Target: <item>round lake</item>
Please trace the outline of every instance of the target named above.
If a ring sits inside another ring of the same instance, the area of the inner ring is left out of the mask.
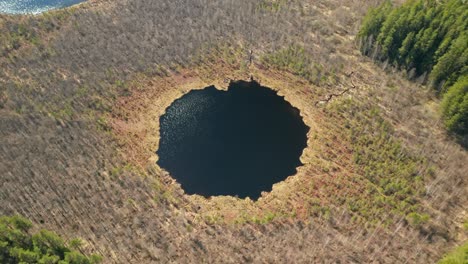
[[[0,0],[0,13],[17,14],[36,14],[50,10],[55,9],[62,8],[74,5],[86,0]]]
[[[227,195],[257,199],[263,191],[271,191],[272,185],[296,173],[296,168],[301,165],[300,157],[307,144],[307,133],[309,129],[304,123],[298,110],[272,90],[256,83],[239,81],[230,84],[228,91],[221,91],[212,86],[201,90],[194,90],[173,102],[160,119],[160,143],[157,153],[159,157],[158,164],[170,173],[182,186],[186,193],[206,196]]]

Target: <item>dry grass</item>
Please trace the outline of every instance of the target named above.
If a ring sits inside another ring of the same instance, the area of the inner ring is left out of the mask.
[[[445,135],[438,121],[438,101],[427,91],[395,72],[381,69],[359,54],[353,41],[361,17],[369,5],[380,1],[292,1],[277,9],[261,9],[256,1],[170,1],[121,0],[81,6],[70,11],[53,35],[39,34],[48,49],[28,44],[28,38],[19,40],[23,44],[0,58],[0,135],[0,214],[20,213],[42,226],[55,230],[66,237],[82,237],[86,242],[86,249],[103,255],[107,263],[204,262],[339,262],[423,263],[435,261],[447,247],[467,237],[461,226],[467,211],[467,153]],[[220,88],[227,87],[226,78],[247,80],[251,77],[276,90],[301,111],[304,120],[310,127],[308,146],[301,158],[304,164],[295,175],[276,185],[257,202],[229,197],[206,198],[186,195],[170,176],[155,165],[158,142],[158,118],[172,101],[190,90],[213,84]],[[416,197],[419,213],[431,215],[428,222],[415,227],[408,224],[410,218],[398,208],[398,203],[389,203],[384,211],[376,201],[380,188],[364,171],[367,165],[355,162],[355,153],[364,146],[386,148],[388,144],[372,145],[371,133],[383,133],[374,124],[386,123],[392,128],[390,146],[399,143],[402,155],[425,161],[420,164],[424,192]],[[314,85],[291,68],[262,63],[260,59],[292,44],[302,46],[309,61],[322,67],[325,75],[332,76]],[[326,105],[315,106],[315,102],[351,85],[347,77],[351,71],[356,89]],[[17,21],[11,17],[0,16],[0,31],[11,33]],[[350,132],[353,128],[364,136],[362,145],[355,143]],[[254,51],[254,64],[247,65],[249,49]],[[368,116],[369,109],[379,109],[375,120]],[[38,18],[31,17],[26,24],[31,27]]]

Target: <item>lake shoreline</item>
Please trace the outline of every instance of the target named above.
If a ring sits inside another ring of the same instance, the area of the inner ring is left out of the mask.
[[[0,14],[13,15],[39,15],[46,12],[80,6],[81,5],[90,1],[85,0],[45,0],[37,1],[29,0],[25,1],[7,0],[2,0],[0,3]]]

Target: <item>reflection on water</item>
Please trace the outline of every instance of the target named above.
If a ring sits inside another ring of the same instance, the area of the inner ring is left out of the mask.
[[[19,14],[37,14],[48,10],[61,8],[70,6],[86,1],[84,0],[0,0],[0,13]]]
[[[161,138],[158,153],[159,159],[158,164],[169,172],[182,186],[186,193],[208,196],[219,195],[230,195],[257,199],[262,191],[270,191],[273,184],[278,182],[295,173],[296,167],[301,165],[299,158],[306,145],[308,128],[303,122],[297,110],[273,91],[254,82],[237,82],[230,85],[228,92],[216,90],[213,86],[197,91],[192,91],[174,102],[160,119],[161,126],[160,130]]]

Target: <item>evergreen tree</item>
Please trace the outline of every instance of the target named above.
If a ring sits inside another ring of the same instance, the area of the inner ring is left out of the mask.
[[[32,224],[30,221],[19,216],[14,216],[10,217],[2,216],[0,219],[0,263],[5,264],[27,263],[50,264],[93,264],[101,262],[101,258],[96,255],[86,256],[65,246],[63,240],[56,234],[50,231],[42,230],[35,234],[31,234],[30,231]]]
[[[359,35],[362,40],[375,39],[372,48],[380,52],[374,58],[389,62],[409,71],[414,71],[418,76],[429,72],[429,80],[438,93],[443,95],[447,90],[451,90],[445,97],[443,106],[444,118],[449,129],[462,135],[468,135],[465,120],[465,110],[462,98],[465,98],[467,92],[460,83],[464,83],[464,76],[468,76],[468,6],[464,1],[456,0],[437,1],[433,0],[410,0],[400,6],[394,8],[388,0],[370,11],[364,19]],[[370,49],[368,41],[361,41],[362,45],[361,50],[365,55],[370,55]]]
[[[459,134],[468,134],[468,75],[465,75],[458,80],[454,85],[450,87],[444,97],[442,105],[442,109],[445,123],[449,130]]]
[[[431,73],[431,79],[435,87],[439,90],[445,91],[445,87],[450,86],[459,76],[468,74],[468,32],[466,31],[461,35],[454,41],[452,41],[452,44],[448,50],[444,55],[439,58],[438,63],[434,67]],[[443,86],[442,83],[445,81],[446,82]]]

